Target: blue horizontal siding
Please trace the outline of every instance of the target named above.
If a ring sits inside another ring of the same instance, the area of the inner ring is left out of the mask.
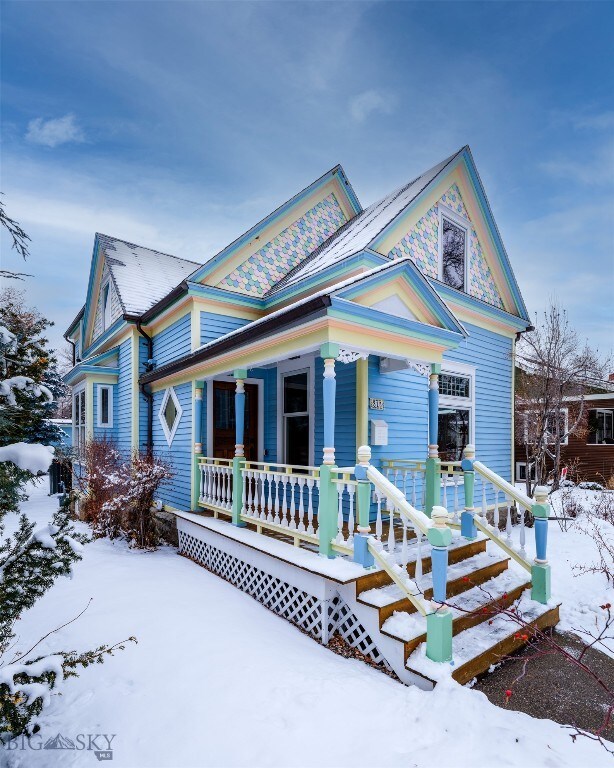
[[[356,462],[356,363],[343,364],[336,361],[335,367],[336,381],[335,434],[335,459],[337,466],[354,466]],[[314,462],[316,466],[322,465],[323,455],[323,431],[324,425],[323,402],[323,381],[324,363],[321,357],[316,357],[315,361],[314,392],[314,423],[315,427],[314,444]]]
[[[171,446],[167,443],[160,419],[159,413],[165,390],[154,393],[153,441],[155,454],[167,461],[172,466],[173,478],[161,488],[160,495],[163,503],[180,510],[189,510],[191,506],[192,433],[192,383],[185,383],[174,388],[182,410],[180,421]]]
[[[116,438],[118,447],[127,455],[131,452],[132,403],[133,386],[137,384],[132,382],[131,373],[131,361],[132,339],[128,339],[119,346],[118,354],[119,362],[119,373],[117,389],[117,431]]]
[[[211,312],[200,312],[200,326],[201,344],[205,344],[218,338],[249,323],[251,321],[241,318],[233,317]]]
[[[190,314],[188,313],[173,323],[165,329],[153,337],[153,358],[157,368],[183,355],[188,354],[191,350],[191,325]]]

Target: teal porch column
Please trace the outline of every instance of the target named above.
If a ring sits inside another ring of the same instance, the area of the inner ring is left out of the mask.
[[[461,466],[463,471],[464,489],[464,510],[461,514],[461,535],[467,539],[475,539],[477,535],[477,531],[474,522],[474,497],[475,475],[473,464],[475,457],[475,449],[473,445],[467,445],[464,450]]]
[[[332,543],[337,534],[337,495],[336,486],[332,481],[331,470],[335,465],[335,403],[336,395],[335,360],[339,353],[339,345],[332,343],[322,344],[320,355],[324,359],[323,396],[324,437],[323,462],[320,468],[320,485],[318,515],[319,535],[319,550],[321,555],[331,558],[335,556]]]
[[[429,659],[438,662],[452,661],[453,616],[451,611],[445,604],[447,597],[447,584],[448,550],[452,537],[451,530],[447,524],[450,516],[445,508],[435,505],[432,510],[433,527],[428,530],[428,540],[432,547],[431,552],[433,595],[434,612],[427,615],[427,635],[426,654]]]
[[[357,532],[354,536],[353,542],[354,554],[354,561],[368,568],[374,566],[374,558],[368,547],[370,532],[371,483],[367,474],[370,465],[371,451],[370,446],[363,445],[358,448],[357,455],[358,462],[355,468],[355,477],[357,481],[357,491],[356,495],[358,516]]]
[[[536,557],[531,569],[532,583],[532,590],[531,595],[532,599],[543,604],[547,603],[551,596],[551,570],[547,560],[547,539],[548,519],[550,515],[551,507],[548,501],[548,488],[544,486],[537,486],[534,493],[535,502],[532,506],[532,512],[534,519],[534,526],[536,549]]]
[[[194,393],[194,434],[193,457],[193,473],[192,496],[192,503],[191,508],[194,510],[198,509],[199,500],[201,495],[201,475],[198,461],[203,452],[202,437],[202,418],[204,381],[196,381]]]
[[[245,407],[246,399],[244,381],[247,377],[247,371],[243,369],[238,369],[233,372],[236,380],[235,405],[235,454],[233,460],[233,491],[232,514],[232,524],[241,527],[246,525],[241,520],[241,516],[243,500],[243,475],[242,471],[245,460],[244,441]]]
[[[438,442],[439,374],[442,367],[438,364],[432,364],[429,380],[428,401],[428,457],[426,461],[425,487],[425,512],[429,517],[434,506],[439,505],[441,496],[441,464],[438,453]]]

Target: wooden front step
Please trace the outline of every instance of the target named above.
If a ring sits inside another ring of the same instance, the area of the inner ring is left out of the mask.
[[[487,539],[479,539],[481,540],[469,541],[467,543],[449,550],[449,564],[453,564],[469,558],[486,550]],[[356,580],[356,593],[357,597],[363,592],[370,589],[382,587],[392,583],[392,580],[386,571],[381,570],[370,573],[367,573]],[[431,560],[430,555],[422,558],[423,574],[431,571]],[[408,573],[412,579],[415,575],[415,561],[411,561],[407,567]]]
[[[527,642],[522,639],[521,634],[532,635],[531,629],[543,629],[556,626],[559,621],[559,606],[557,605],[543,613],[525,627],[515,627],[509,635],[482,653],[457,668],[452,675],[455,680],[463,685],[487,672],[492,665],[498,663],[504,657],[525,646]]]
[[[464,575],[448,582],[447,587],[447,599],[456,596],[497,576],[508,568],[509,558],[496,561],[495,562],[471,572],[469,576]],[[393,603],[390,603],[384,606],[378,606],[380,621],[380,628],[387,619],[396,611],[404,611],[410,613],[416,612],[416,608],[406,597]],[[433,592],[432,588],[427,588],[424,593],[424,597],[429,600],[432,598]]]

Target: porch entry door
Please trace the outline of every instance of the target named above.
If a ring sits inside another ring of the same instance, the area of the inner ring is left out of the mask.
[[[234,458],[236,437],[235,426],[235,396],[236,386],[235,382],[223,381],[213,381],[213,457],[230,459]],[[253,461],[258,461],[258,387],[254,384],[245,384],[246,401],[244,433],[245,459]]]

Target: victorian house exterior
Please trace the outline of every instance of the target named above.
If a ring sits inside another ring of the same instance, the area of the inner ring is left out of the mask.
[[[334,632],[406,682],[431,687],[447,661],[454,658],[454,676],[464,682],[521,642],[495,608],[519,600],[530,621],[543,626],[557,623],[557,607],[550,602],[550,573],[546,558],[547,502],[527,498],[513,486],[513,381],[515,340],[529,325],[528,315],[468,146],[364,210],[342,168],[335,166],[210,259],[185,260],[97,233],[95,240],[86,301],[65,335],[75,348],[75,366],[66,378],[73,389],[75,445],[106,436],[124,450],[147,449],[170,458],[175,474],[159,500],[176,517],[181,552],[226,578],[326,644]],[[525,529],[525,508],[536,518],[530,537]],[[484,603],[494,620],[484,623]],[[535,558],[526,553],[535,537]]]

